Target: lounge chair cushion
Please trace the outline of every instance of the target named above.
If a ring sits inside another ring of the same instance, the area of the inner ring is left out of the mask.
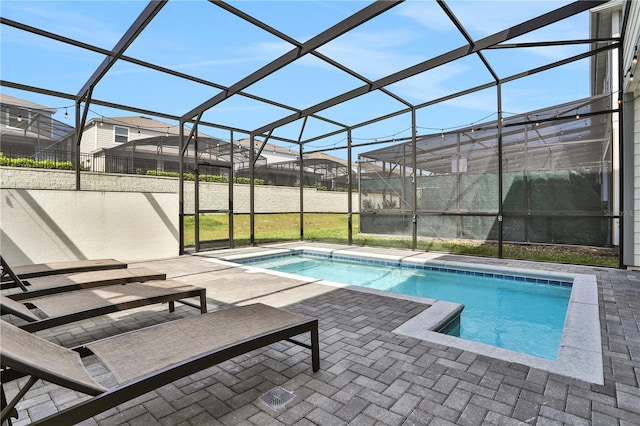
[[[49,317],[56,317],[75,312],[92,310],[109,305],[118,305],[148,298],[156,298],[162,296],[170,296],[180,292],[194,292],[202,289],[197,287],[173,280],[142,283],[132,283],[125,285],[119,285],[100,287],[57,294],[35,298],[26,299]]]
[[[122,384],[193,357],[222,348],[235,346],[242,342],[252,340],[265,333],[288,328],[297,324],[308,322],[310,318],[262,304],[253,304],[157,325],[86,345],[104,363],[117,379],[118,383]]]
[[[119,269],[95,271],[82,272],[33,278],[28,280],[32,287],[38,289],[60,287],[78,284],[80,285],[87,284],[98,283],[107,281],[118,280],[118,282],[129,282],[136,281],[137,278],[143,278],[139,281],[150,280],[162,280],[166,279],[166,274],[151,270],[147,268],[129,268],[127,269]]]
[[[25,279],[34,277],[77,272],[95,270],[103,270],[121,268],[126,268],[128,264],[112,259],[94,259],[92,260],[83,260],[65,261],[24,265],[16,266],[12,267],[13,272],[21,278]]]
[[[98,395],[108,390],[89,376],[78,353],[45,340],[8,323],[0,319],[0,334],[2,341],[0,352],[2,360],[2,365],[24,373],[33,375],[44,380],[84,393],[92,395]]]

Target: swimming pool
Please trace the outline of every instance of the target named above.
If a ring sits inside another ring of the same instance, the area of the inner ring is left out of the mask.
[[[448,333],[462,338],[548,359],[556,359],[562,336],[571,290],[571,281],[554,277],[532,277],[487,271],[483,272],[416,264],[401,265],[397,262],[328,255],[311,252],[297,252],[243,260],[241,263],[277,271],[397,293],[459,303],[465,306],[458,320],[444,329]]]
[[[600,385],[604,384],[604,373],[599,305],[598,287],[596,275],[573,272],[570,265],[561,268],[557,264],[547,270],[544,263],[515,261],[513,266],[506,266],[512,261],[449,255],[441,253],[374,247],[346,246],[334,244],[299,244],[283,243],[221,252],[208,260],[217,263],[221,263],[228,268],[243,268],[247,274],[267,274],[281,277],[284,282],[295,281],[295,288],[302,289],[307,285],[346,288],[353,291],[371,293],[384,297],[400,298],[424,305],[425,309],[395,328],[391,333],[417,339],[442,347],[456,348],[462,351],[522,365]],[[407,295],[282,272],[251,266],[252,259],[268,256],[290,254],[303,252],[317,253],[325,257],[342,258],[355,258],[366,262],[384,264],[389,263],[418,268],[429,266],[446,269],[462,270],[475,273],[504,274],[547,279],[557,279],[572,283],[571,294],[557,357],[553,360],[498,347],[433,331],[437,330],[459,312],[460,304],[434,299]],[[315,294],[316,289],[311,289],[310,294]],[[251,277],[249,283],[256,279]]]

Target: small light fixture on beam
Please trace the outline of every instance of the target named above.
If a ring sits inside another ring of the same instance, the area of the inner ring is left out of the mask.
[[[634,76],[632,71],[632,67],[630,66],[626,72],[624,76],[626,77],[628,76],[630,82],[634,81]]]
[[[632,60],[632,64],[635,65],[638,63],[638,58],[637,51],[638,47],[636,44],[634,51],[634,55]]]
[[[64,118],[67,119],[68,119],[68,111],[66,106],[65,109],[65,113]]]

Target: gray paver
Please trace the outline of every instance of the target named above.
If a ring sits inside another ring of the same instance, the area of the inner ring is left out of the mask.
[[[449,395],[444,403],[448,407],[457,410],[462,411],[467,405],[473,394],[467,391],[460,389],[454,389]]]
[[[485,424],[485,418],[488,410],[484,407],[471,403],[466,406],[463,411],[457,423],[460,425],[480,425]]]
[[[184,378],[85,421],[83,425],[139,424],[284,425],[496,424],[500,425],[533,424],[640,424],[640,272],[520,261],[441,255],[444,260],[597,275],[603,350],[604,385],[596,385],[529,367],[393,333],[393,329],[423,311],[425,306],[417,302],[257,273],[247,274],[240,268],[221,269],[220,265],[207,259],[226,256],[231,251],[223,250],[162,261],[144,262],[138,265],[166,272],[175,279],[207,287],[210,311],[241,303],[262,302],[319,318],[321,349],[321,372],[310,372],[308,351],[288,343],[279,343]],[[125,332],[139,327],[199,314],[191,308],[179,305],[172,314],[160,307],[128,311],[41,332],[42,337],[68,345],[78,345],[99,337]],[[39,381],[18,406],[20,418],[14,425],[22,425],[74,403],[84,396]],[[296,393],[296,398],[278,413],[256,403],[257,398],[276,384]],[[113,386],[113,378],[93,356],[87,359],[88,369],[104,383]],[[17,393],[17,386],[11,382],[6,388],[9,398]]]
[[[397,400],[391,408],[391,411],[406,417],[406,416],[410,414],[420,402],[420,398],[416,396],[407,393],[403,395],[399,398]]]
[[[564,424],[581,425],[589,425],[589,420],[575,415],[552,408],[548,406],[542,406],[540,410],[540,415],[548,418],[556,420]]]
[[[370,402],[362,398],[358,397],[354,397],[345,402],[341,408],[335,412],[335,415],[345,421],[350,422],[354,420],[358,416],[359,416],[370,403]]]

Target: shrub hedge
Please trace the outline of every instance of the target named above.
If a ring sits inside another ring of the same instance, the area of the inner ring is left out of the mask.
[[[199,181],[204,182],[209,182],[228,183],[230,179],[226,176],[201,174],[199,177]],[[145,175],[157,176],[170,177],[178,177],[180,173],[176,172],[168,172],[164,171],[148,170]],[[235,177],[234,180],[235,183],[244,184],[249,184],[251,179],[243,177]],[[184,173],[184,179],[190,181],[194,181],[194,175],[190,173]],[[264,185],[264,179],[254,179],[254,184],[259,185]]]
[[[2,166],[32,168],[57,169],[68,170],[73,170],[74,168],[71,161],[36,160],[31,158],[9,158],[0,152],[0,166]]]

